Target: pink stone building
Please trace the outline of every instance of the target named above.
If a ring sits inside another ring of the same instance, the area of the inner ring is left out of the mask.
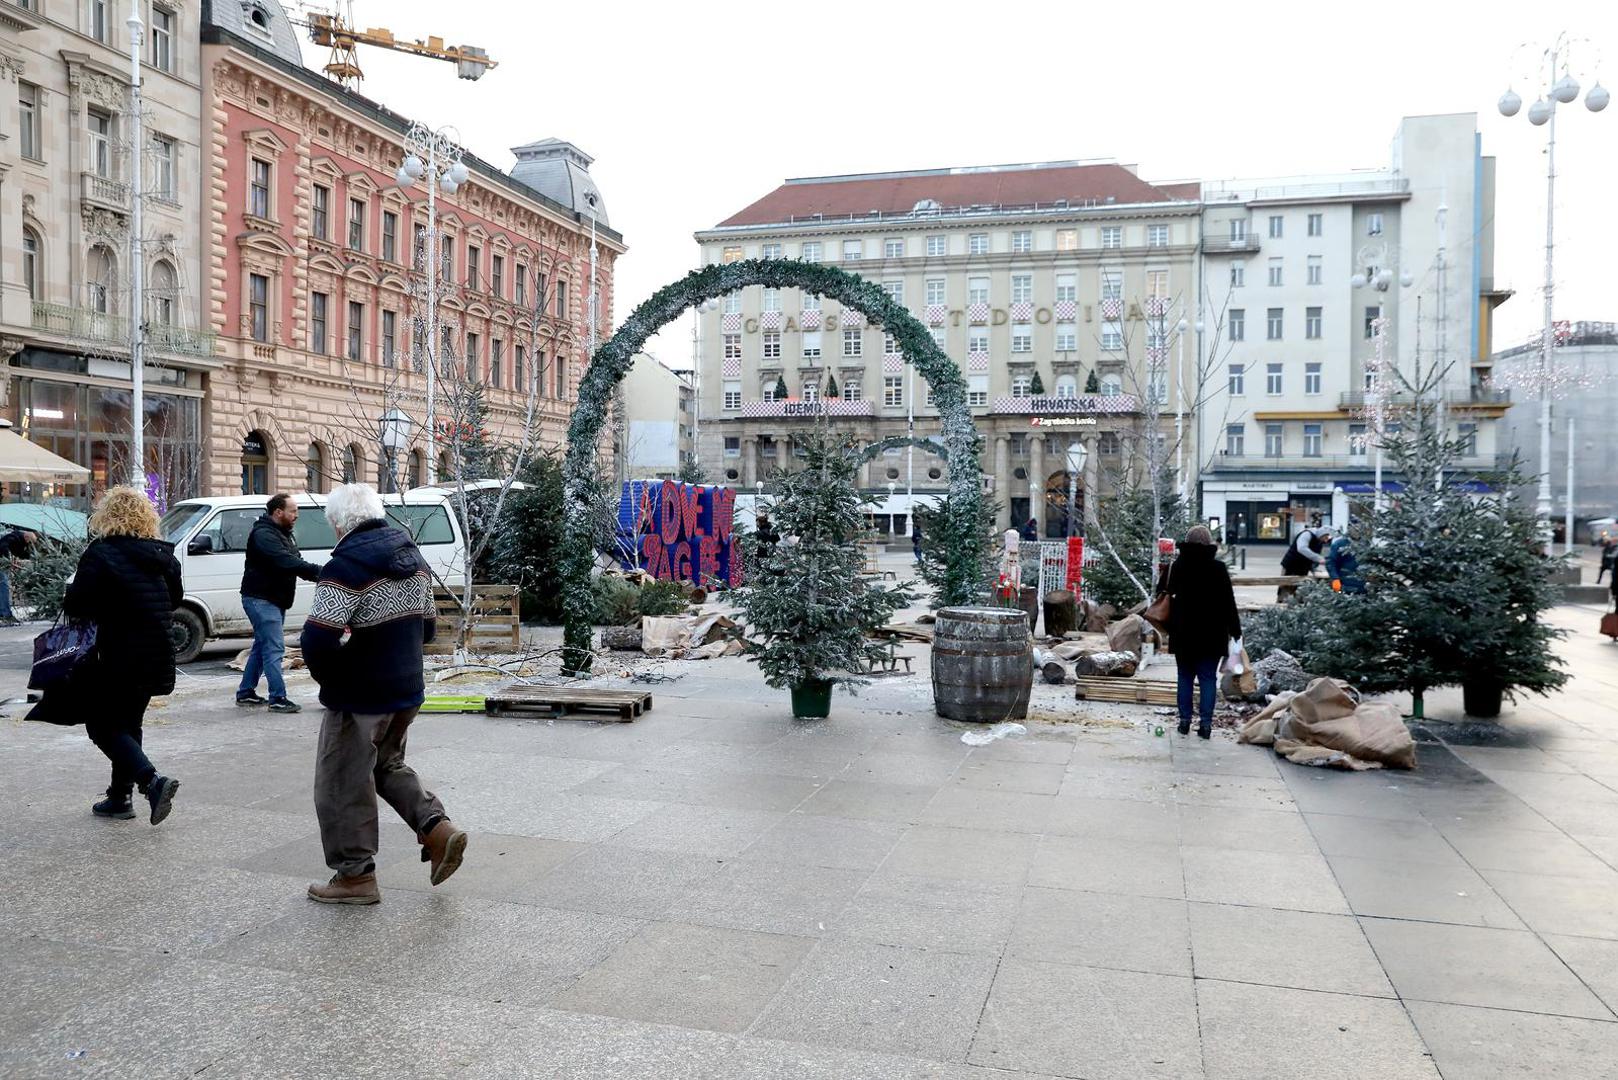
[[[426,431],[424,231],[428,220],[425,184],[397,184],[409,121],[303,67],[292,28],[277,4],[216,4],[203,33],[204,210],[201,260],[205,317],[219,337],[219,354],[205,403],[202,492],[213,494],[322,490],[350,478],[412,487],[427,482],[435,446],[443,475],[448,456]],[[437,202],[441,238],[438,319],[443,349],[482,384],[491,439],[510,442],[521,432],[531,389],[544,444],[561,444],[590,339],[592,220],[597,253],[595,273],[599,336],[610,333],[615,259],[626,250],[588,173],[589,158],[571,144],[550,138],[515,150],[519,161],[509,174],[467,154],[468,182]],[[438,421],[445,429],[454,387],[440,377]]]

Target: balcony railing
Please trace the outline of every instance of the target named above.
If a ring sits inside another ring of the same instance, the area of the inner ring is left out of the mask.
[[[32,306],[32,325],[35,329],[81,341],[127,349],[131,326],[127,318],[83,308],[35,301]],[[197,357],[210,357],[215,353],[216,335],[211,332],[194,330],[166,324],[147,323],[147,346],[156,353]]]
[[[122,213],[129,212],[131,195],[129,185],[87,170],[81,174],[81,196],[85,202]]]
[[[1203,235],[1203,249],[1209,254],[1232,253],[1249,253],[1258,251],[1260,247],[1260,239],[1256,234],[1249,233],[1239,236]]]
[[[1312,456],[1291,452],[1278,456],[1269,456],[1252,452],[1242,455],[1231,455],[1222,450],[1216,454],[1213,464],[1213,471],[1265,471],[1288,472],[1313,471],[1338,472],[1352,470],[1371,469],[1374,465],[1374,454],[1369,451],[1359,454],[1328,454]],[[1454,459],[1453,468],[1465,473],[1489,473],[1502,471],[1510,461],[1510,454],[1498,455],[1463,455]]]
[[[1483,388],[1474,387],[1466,390],[1451,390],[1445,394],[1446,405],[1508,405],[1512,402],[1509,389]],[[1362,409],[1366,407],[1368,395],[1366,391],[1352,391],[1341,393],[1339,409]],[[1387,396],[1387,403],[1394,407],[1409,407],[1415,400],[1409,393],[1394,393]]]

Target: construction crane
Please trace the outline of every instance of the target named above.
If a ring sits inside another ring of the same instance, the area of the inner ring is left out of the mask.
[[[324,11],[310,9],[302,12],[302,18],[291,20],[296,24],[308,28],[312,43],[331,48],[330,58],[324,68],[325,73],[348,89],[356,89],[364,76],[358,60],[357,46],[367,45],[456,63],[458,78],[476,80],[498,64],[481,48],[470,46],[446,46],[442,38],[436,36],[410,41],[398,39],[390,29],[375,27],[360,30],[354,27],[351,0],[346,15],[340,10]]]

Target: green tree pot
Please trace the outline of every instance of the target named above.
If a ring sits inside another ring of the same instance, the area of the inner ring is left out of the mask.
[[[829,716],[833,682],[828,679],[810,679],[791,687],[791,698],[794,717],[802,719],[822,719]]]

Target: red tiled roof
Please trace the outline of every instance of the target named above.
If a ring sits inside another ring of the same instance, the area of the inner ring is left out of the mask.
[[[895,174],[850,178],[819,178],[788,182],[720,223],[719,227],[777,223],[818,214],[828,217],[865,216],[875,209],[886,215],[909,214],[920,200],[932,199],[946,209],[967,206],[1049,204],[1063,199],[1074,205],[1111,198],[1118,203],[1149,203],[1191,197],[1181,191],[1194,191],[1194,185],[1155,186],[1142,180],[1119,164],[1094,164],[1010,168],[978,171]]]

